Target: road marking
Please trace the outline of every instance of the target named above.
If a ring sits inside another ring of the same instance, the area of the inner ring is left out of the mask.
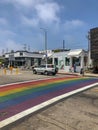
[[[0,128],[2,128],[7,125],[16,121],[32,113],[45,107],[62,99],[72,95],[80,92],[91,88],[98,85],[98,83],[94,83],[90,85],[88,85],[86,86],[72,91],[61,95],[53,98],[44,102],[32,107],[33,108],[30,108],[19,113],[15,115],[4,120],[0,122]],[[24,83],[29,83],[31,81],[27,81]],[[14,84],[18,84],[20,83],[16,83]],[[2,88],[4,86],[3,84]],[[41,80],[40,78],[39,80]],[[21,82],[23,83],[25,82]]]

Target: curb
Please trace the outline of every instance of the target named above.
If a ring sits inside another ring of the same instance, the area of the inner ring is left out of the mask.
[[[63,72],[58,72],[57,74],[67,75],[80,76],[80,74],[78,73],[65,73],[67,72],[63,73],[65,72],[61,73]]]

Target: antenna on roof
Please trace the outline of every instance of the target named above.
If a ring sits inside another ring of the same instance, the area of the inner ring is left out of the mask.
[[[30,45],[28,45],[28,50],[30,53]]]
[[[2,55],[4,55],[4,51],[5,52],[3,48],[2,50]]]
[[[27,45],[25,43],[23,48],[26,52],[27,48]]]
[[[8,53],[8,48],[6,48],[6,53]]]
[[[63,52],[65,49],[65,40],[63,40]]]

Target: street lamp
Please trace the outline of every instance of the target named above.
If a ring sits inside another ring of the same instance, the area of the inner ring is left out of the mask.
[[[47,30],[44,28],[39,28],[42,29],[44,31],[45,39],[45,53],[46,65],[47,63]]]
[[[88,44],[88,67],[91,63],[91,55],[90,42],[90,33],[89,31],[87,36]]]

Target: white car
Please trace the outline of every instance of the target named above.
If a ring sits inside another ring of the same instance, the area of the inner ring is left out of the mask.
[[[47,75],[51,74],[54,75],[57,73],[57,70],[54,65],[50,64],[44,64],[46,65],[41,65],[37,67],[34,67],[33,70],[34,75],[35,74],[39,73]]]

